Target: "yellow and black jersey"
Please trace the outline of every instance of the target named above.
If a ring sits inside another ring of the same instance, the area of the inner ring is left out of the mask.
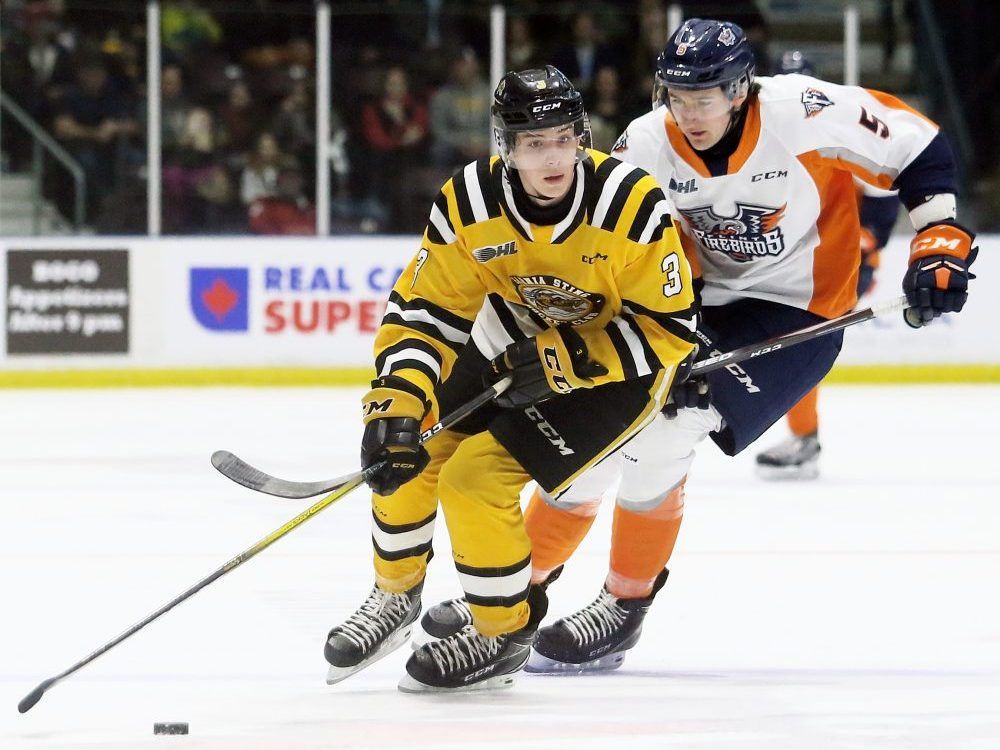
[[[460,350],[472,341],[485,357],[494,356],[515,340],[555,325],[573,325],[585,340],[591,357],[607,367],[608,375],[595,379],[597,385],[640,377],[676,365],[693,350],[697,309],[692,289],[690,269],[669,216],[669,204],[659,186],[646,171],[591,149],[577,164],[571,207],[563,219],[552,225],[529,223],[518,210],[507,171],[498,157],[480,159],[464,167],[443,186],[433,205],[420,249],[395,284],[374,346],[378,376],[394,374],[414,383],[431,399],[436,384],[447,378]]]

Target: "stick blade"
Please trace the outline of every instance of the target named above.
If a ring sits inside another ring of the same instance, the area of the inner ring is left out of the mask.
[[[54,679],[50,679],[41,683],[35,688],[18,703],[18,711],[23,714],[30,710],[40,700],[47,689],[54,683]]]
[[[355,472],[344,477],[310,482],[300,482],[281,479],[268,474],[247,463],[229,451],[217,450],[211,457],[212,465],[226,477],[240,485],[259,492],[286,499],[303,499],[330,492],[359,476],[361,472]]]

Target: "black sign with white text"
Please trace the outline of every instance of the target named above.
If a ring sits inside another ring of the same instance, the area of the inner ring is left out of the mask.
[[[127,250],[8,250],[7,255],[6,341],[8,354],[62,354],[127,353],[129,346],[129,278]]]

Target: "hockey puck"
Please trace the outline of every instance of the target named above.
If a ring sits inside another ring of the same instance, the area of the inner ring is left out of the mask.
[[[190,732],[188,723],[178,722],[163,722],[161,723],[154,723],[153,731],[154,735],[186,735]]]

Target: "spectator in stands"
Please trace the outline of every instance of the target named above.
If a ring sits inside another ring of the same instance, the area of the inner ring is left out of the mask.
[[[564,73],[585,96],[592,88],[594,77],[598,69],[606,66],[617,67],[618,60],[612,47],[600,43],[600,34],[594,16],[588,12],[580,12],[574,18],[572,24],[572,44],[556,51],[552,57],[552,63]]]
[[[178,144],[173,161],[163,165],[164,228],[169,233],[214,233],[224,230],[228,208],[232,203],[232,187],[225,169],[217,162],[218,133],[211,112],[201,106],[190,109],[183,134]]]
[[[507,26],[507,47],[506,51],[507,63],[507,68],[513,70],[522,70],[537,66],[540,62],[538,57],[535,43],[532,37],[530,26],[526,17],[518,15],[508,17]]]
[[[588,109],[594,148],[601,151],[610,152],[616,140],[631,120],[634,114],[627,110],[623,102],[618,69],[606,65],[597,71],[594,81],[594,94]]]
[[[433,138],[432,155],[437,165],[446,168],[454,168],[480,157],[488,155],[490,151],[490,115],[491,89],[480,73],[479,62],[472,49],[466,49],[452,62],[450,81],[437,91],[430,102],[430,125]]]
[[[271,129],[277,139],[282,150],[295,156],[302,164],[307,159],[312,158],[315,145],[315,112],[310,98],[308,85],[305,80],[299,80],[293,84],[291,92],[283,98],[271,125]]]
[[[281,235],[314,235],[316,231],[316,213],[315,208],[304,194],[304,179],[301,171],[297,165],[285,164],[279,170],[273,194],[260,196],[251,203],[248,210],[250,231],[256,234]]]
[[[411,191],[402,176],[419,165],[423,151],[422,147],[428,134],[428,115],[426,107],[410,93],[407,75],[403,67],[395,66],[385,71],[381,98],[365,105],[362,112],[362,130],[368,153],[369,188],[367,200],[388,203],[390,222],[396,224]]]
[[[195,0],[179,0],[164,3],[161,12],[161,35],[164,48],[170,52],[179,56],[216,45],[222,38],[221,27],[209,11],[199,7]]]
[[[221,130],[221,139],[228,154],[241,156],[253,148],[260,131],[260,126],[262,115],[261,108],[255,103],[248,85],[242,80],[236,80],[229,88],[226,100],[219,108],[218,117]]]
[[[242,172],[240,193],[242,202],[248,206],[257,198],[274,194],[280,169],[285,166],[294,165],[294,160],[282,152],[273,133],[264,131],[258,138],[255,150],[249,157],[247,165]]]
[[[163,158],[170,161],[185,134],[189,116],[192,106],[184,92],[184,81],[182,69],[177,65],[165,65],[161,73],[161,116],[162,126],[161,133]]]
[[[77,83],[69,88],[66,94],[58,104],[54,121],[54,132],[80,164],[86,176],[88,195],[88,217],[93,216],[102,195],[110,191],[114,183],[117,152],[120,140],[137,134],[138,126],[127,99],[109,85],[106,67],[99,57],[82,60],[77,69]]]

